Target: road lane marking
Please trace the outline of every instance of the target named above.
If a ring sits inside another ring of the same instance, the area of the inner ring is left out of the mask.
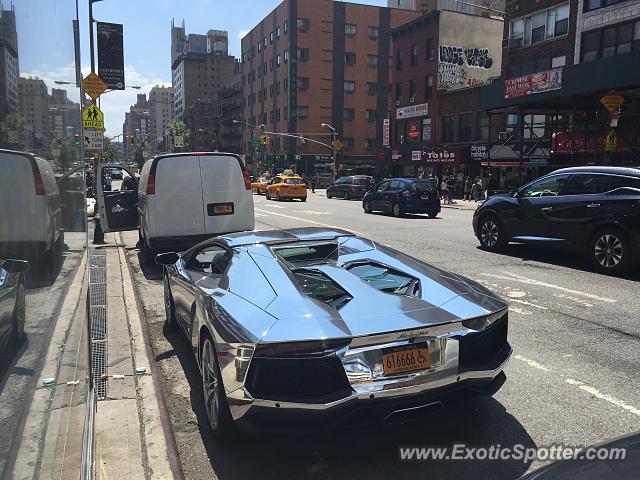
[[[285,209],[286,207],[278,205],[270,204],[266,204],[263,206],[273,208]]]
[[[525,301],[512,298],[509,298],[509,303],[513,302],[532,307],[543,310],[548,310],[548,308],[546,307],[535,304]]]
[[[571,385],[576,386],[581,390],[586,392],[599,399],[606,401],[627,411],[637,416],[640,416],[640,410],[630,405],[623,401],[609,395],[601,392],[594,387],[579,381],[570,378],[566,378],[565,382]]]
[[[617,300],[588,293],[570,289],[549,283],[520,276],[507,272],[507,275],[487,274],[481,273],[482,276],[510,281],[520,282],[531,285],[539,286],[560,291],[574,295],[580,296],[608,303],[616,303]]]
[[[295,220],[329,228],[334,229],[339,229],[346,230],[346,228],[338,226],[332,225],[327,224],[311,220],[301,218],[269,211],[261,210],[256,208],[255,211],[262,212],[266,213],[270,215],[274,215]],[[366,237],[366,234],[357,231],[349,228],[348,231],[354,234]]]
[[[545,366],[534,360],[524,357],[523,356],[518,354],[514,356],[514,358],[523,362],[534,368],[541,370],[545,372],[549,372],[551,369]]]
[[[587,301],[563,294],[554,294],[554,297],[570,300],[575,302],[583,306],[588,307],[593,307],[593,304],[587,302]]]

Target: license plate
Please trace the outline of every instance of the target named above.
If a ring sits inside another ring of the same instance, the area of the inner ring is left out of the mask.
[[[393,348],[384,350],[383,355],[383,367],[385,375],[391,375],[427,369],[431,367],[430,359],[427,344],[420,344],[418,345],[411,345]]]
[[[427,195],[422,195],[421,198],[423,200],[429,200],[430,197]]]
[[[224,215],[230,215],[234,213],[234,203],[220,203],[218,204],[211,204],[207,205],[207,208],[209,216]]]

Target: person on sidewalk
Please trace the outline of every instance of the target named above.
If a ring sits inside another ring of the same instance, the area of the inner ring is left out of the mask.
[[[472,184],[471,179],[468,175],[465,179],[464,185],[464,189],[463,200],[467,201],[467,200],[471,201],[471,190]]]
[[[448,187],[448,184],[446,178],[443,178],[443,180],[440,186],[441,194],[441,196],[443,203],[448,204],[450,203]]]
[[[475,182],[474,182],[472,186],[471,195],[473,199],[476,203],[483,199],[482,190],[482,186],[481,181],[478,177]]]
[[[315,193],[315,177],[312,175],[309,179],[309,184],[311,188],[312,193]]]

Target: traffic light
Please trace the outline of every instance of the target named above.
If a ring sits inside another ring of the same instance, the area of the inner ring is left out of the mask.
[[[80,135],[76,134],[75,136],[74,134],[74,145],[78,146],[79,144],[80,146]]]
[[[58,139],[57,142],[57,148],[60,149],[62,148],[63,144],[62,139]]]

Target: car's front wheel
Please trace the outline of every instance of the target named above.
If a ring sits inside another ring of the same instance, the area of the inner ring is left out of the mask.
[[[487,250],[497,252],[505,248],[507,242],[504,236],[502,225],[496,217],[492,215],[487,215],[480,220],[478,231],[478,237],[482,247]]]
[[[15,339],[20,342],[24,339],[25,335],[24,326],[25,328],[25,313],[26,309],[24,281],[19,281],[16,290],[16,298],[13,316],[13,334]]]
[[[402,212],[401,207],[399,203],[394,203],[392,207],[392,212],[393,216],[398,218],[402,216]]]
[[[165,319],[165,324],[168,329],[174,329],[176,325],[175,311],[175,307],[170,287],[168,275],[166,272],[164,275],[164,302],[166,318]]]
[[[591,239],[589,246],[589,254],[591,263],[596,270],[602,273],[615,274],[623,273],[629,269],[631,264],[630,248],[628,239],[622,232],[614,228],[605,228],[595,233]]]
[[[430,217],[432,219],[437,218],[438,213],[436,212],[432,212],[428,213],[429,219]]]
[[[332,195],[330,191],[328,190],[327,189],[326,194],[327,198],[330,199],[332,198]]]
[[[363,204],[363,208],[364,212],[368,214],[372,213],[372,210],[371,205],[369,201],[364,201]]]
[[[351,200],[351,193],[348,191],[347,190],[344,194],[344,199],[347,200]]]
[[[215,350],[211,337],[206,333],[202,343],[202,380],[205,408],[209,425],[214,435],[219,436],[230,432],[233,426],[233,423],[224,391],[224,388]]]
[[[265,190],[265,195],[267,200],[271,200],[271,198],[269,194],[268,190]]]

